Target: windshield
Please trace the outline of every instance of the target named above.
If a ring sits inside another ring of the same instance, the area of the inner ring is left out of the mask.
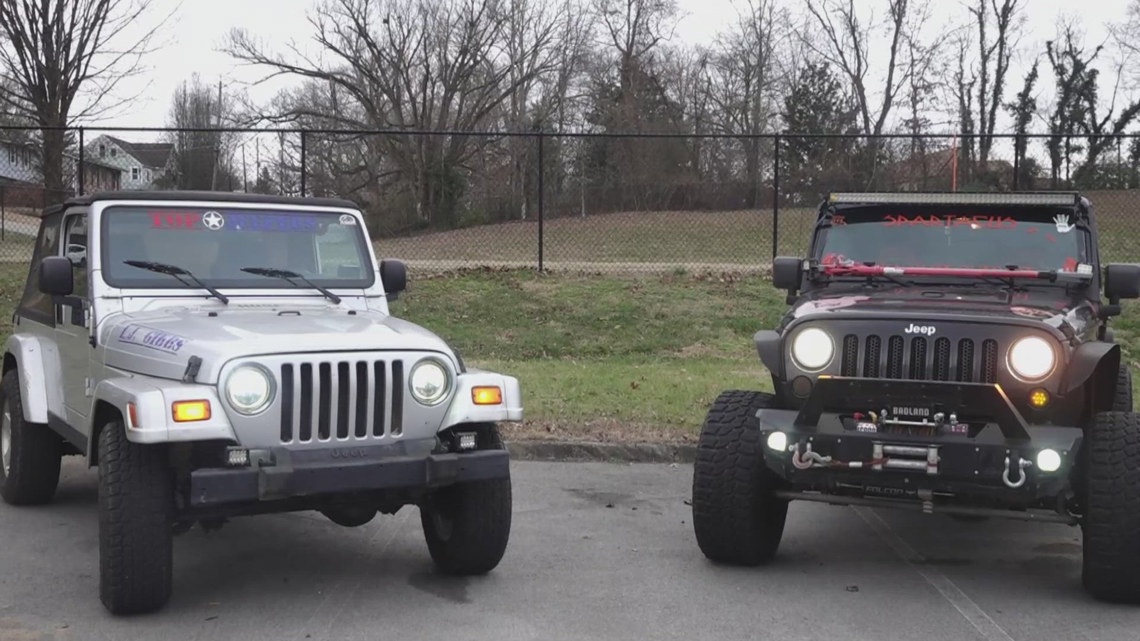
[[[193,288],[168,274],[157,273],[129,265],[123,261],[145,261],[175,266],[186,270],[207,284],[220,288],[296,288],[288,281],[240,271],[247,267],[284,269],[301,274],[315,284],[331,288],[368,288],[374,283],[374,275],[364,233],[356,218],[347,214],[265,209],[115,206],[105,209],[102,219],[102,260],[104,277],[111,286],[129,288]]]
[[[1071,214],[1062,209],[1036,208],[1029,210],[997,209],[981,211],[962,207],[937,210],[925,208],[920,212],[903,211],[896,207],[860,207],[840,211],[833,217],[832,226],[822,229],[816,241],[814,257],[824,264],[865,263],[887,266],[1000,269],[1015,265],[1022,269],[1045,271],[1078,271],[1078,264],[1089,263],[1087,231],[1073,224]]]

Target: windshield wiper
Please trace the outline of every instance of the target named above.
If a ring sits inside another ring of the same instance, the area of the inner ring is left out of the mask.
[[[314,283],[302,275],[292,271],[274,268],[254,267],[242,267],[241,271],[257,275],[285,280],[291,283],[295,287],[299,286],[293,279],[299,280],[310,287],[318,291],[335,304],[341,303],[341,298],[327,289]]]
[[[174,277],[187,286],[197,286],[206,290],[224,304],[228,304],[229,298],[199,279],[186,269],[174,265],[140,260],[125,260],[124,263],[130,266],[158,273],[166,274]]]

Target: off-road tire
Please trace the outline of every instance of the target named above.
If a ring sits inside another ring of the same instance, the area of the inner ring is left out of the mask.
[[[1105,412],[1098,414],[1085,439],[1087,468],[1086,503],[1082,525],[1083,552],[1082,583],[1086,591],[1099,600],[1116,603],[1140,604],[1140,414],[1129,412]]]
[[[757,410],[776,406],[775,396],[766,393],[734,390],[721,393],[708,410],[700,435],[694,465],[692,508],[693,527],[699,548],[706,557],[715,562],[736,565],[754,566],[770,562],[777,552],[785,525],[789,501],[773,496],[781,480],[765,466],[763,449],[755,416]]]
[[[480,575],[491,571],[498,565],[505,554],[512,522],[512,493],[510,476],[500,479],[460,483],[432,492],[420,506],[421,522],[430,556],[438,569],[445,574],[458,575]],[[496,429],[490,427],[483,449],[500,449],[504,447]]]
[[[128,442],[121,421],[113,421],[103,428],[98,439],[99,469],[98,489],[100,564],[100,599],[108,611],[117,615],[149,613],[158,610],[168,602],[172,589],[174,519],[173,510],[174,503],[173,480],[165,447],[158,445],[142,445]]]
[[[1112,411],[1123,412],[1133,412],[1132,378],[1132,374],[1130,366],[1126,363],[1122,363],[1120,367],[1113,400]]]
[[[0,494],[6,503],[14,505],[36,505],[51,502],[59,483],[63,445],[62,439],[45,424],[30,423],[24,420],[21,394],[17,369],[12,369],[0,378],[0,412],[7,413],[9,430],[9,463],[7,473],[0,464]]]

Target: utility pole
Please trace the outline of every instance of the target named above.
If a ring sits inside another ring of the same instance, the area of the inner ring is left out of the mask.
[[[215,149],[215,155],[211,185],[212,190],[216,190],[218,182],[218,172],[221,161],[221,144],[222,134],[219,132],[215,132],[213,138]],[[218,86],[218,97],[216,107],[215,125],[219,130],[221,127],[222,104],[223,94],[223,83],[219,77]]]

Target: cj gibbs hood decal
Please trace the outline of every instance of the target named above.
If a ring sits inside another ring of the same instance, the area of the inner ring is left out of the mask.
[[[144,347],[169,354],[178,354],[190,341],[186,338],[172,333],[138,324],[128,324],[118,331],[114,339],[119,342]]]

